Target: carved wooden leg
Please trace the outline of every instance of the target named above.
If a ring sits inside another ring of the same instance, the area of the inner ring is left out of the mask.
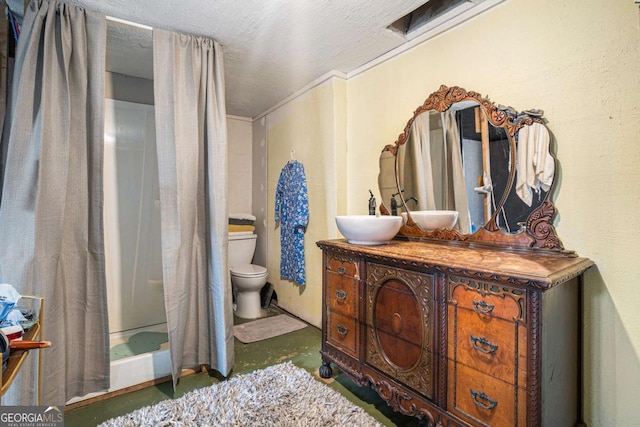
[[[325,361],[322,361],[322,365],[319,369],[319,374],[321,378],[330,378],[332,375],[332,369],[330,363]]]

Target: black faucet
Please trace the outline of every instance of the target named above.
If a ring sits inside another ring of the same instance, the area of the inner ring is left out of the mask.
[[[369,215],[376,215],[376,200],[371,190],[369,190],[370,195],[369,204]]]
[[[391,209],[391,215],[396,217],[398,209],[399,206],[396,196],[400,195],[404,190],[401,190],[400,192],[393,194],[392,194],[390,203]]]
[[[401,190],[400,192],[393,194],[392,195],[390,204],[391,206],[391,215],[396,216],[398,213],[399,204],[396,198],[396,196],[400,195],[405,190]],[[417,198],[412,196],[405,199],[405,204],[407,203],[406,202],[411,200],[415,202],[417,205],[418,201]]]

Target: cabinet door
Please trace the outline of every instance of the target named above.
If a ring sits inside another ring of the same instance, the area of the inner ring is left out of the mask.
[[[433,397],[434,372],[433,334],[434,312],[434,275],[420,273],[371,263],[366,266],[367,273],[366,288],[366,350],[366,362],[427,397]]]

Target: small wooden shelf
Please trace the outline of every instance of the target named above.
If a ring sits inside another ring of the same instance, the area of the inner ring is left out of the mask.
[[[0,377],[0,381],[1,385],[0,390],[0,396],[3,396],[13,382],[20,369],[31,350],[17,350],[11,352],[7,362],[6,368]],[[41,329],[40,322],[38,322],[25,332],[22,339],[26,340],[37,340],[39,337]]]

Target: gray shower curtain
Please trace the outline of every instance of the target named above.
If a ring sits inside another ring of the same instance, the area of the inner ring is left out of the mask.
[[[417,198],[417,208],[411,210],[433,210],[437,209],[435,198],[434,183],[431,154],[432,144],[430,134],[430,112],[425,112],[416,117],[412,125],[406,150],[412,153],[410,157],[413,164],[409,166],[414,175],[414,182],[411,186],[414,190],[412,194],[404,194],[405,198],[413,196]]]
[[[227,259],[228,210],[227,195],[227,143],[222,50],[213,40],[154,29],[153,41],[154,57],[154,88],[160,193],[163,273],[165,301],[174,388],[177,383],[182,368],[208,365],[226,376],[230,372],[233,362],[233,321],[231,291]]]
[[[11,102],[9,109],[7,165],[0,209],[0,282],[12,284],[21,294],[33,294],[45,297],[43,338],[52,341],[52,347],[42,350],[42,404],[63,405],[69,398],[108,388],[109,360],[102,220],[102,158],[106,24],[104,16],[53,0],[32,1],[26,13],[18,46]],[[36,404],[33,379],[34,369],[25,368],[3,400],[3,404]]]
[[[455,111],[449,110],[442,113],[442,118],[446,149],[448,153],[447,162],[447,205],[444,209],[457,210],[459,214],[456,227],[464,234],[471,233],[470,211],[469,210],[462,157],[462,148],[460,134]]]

